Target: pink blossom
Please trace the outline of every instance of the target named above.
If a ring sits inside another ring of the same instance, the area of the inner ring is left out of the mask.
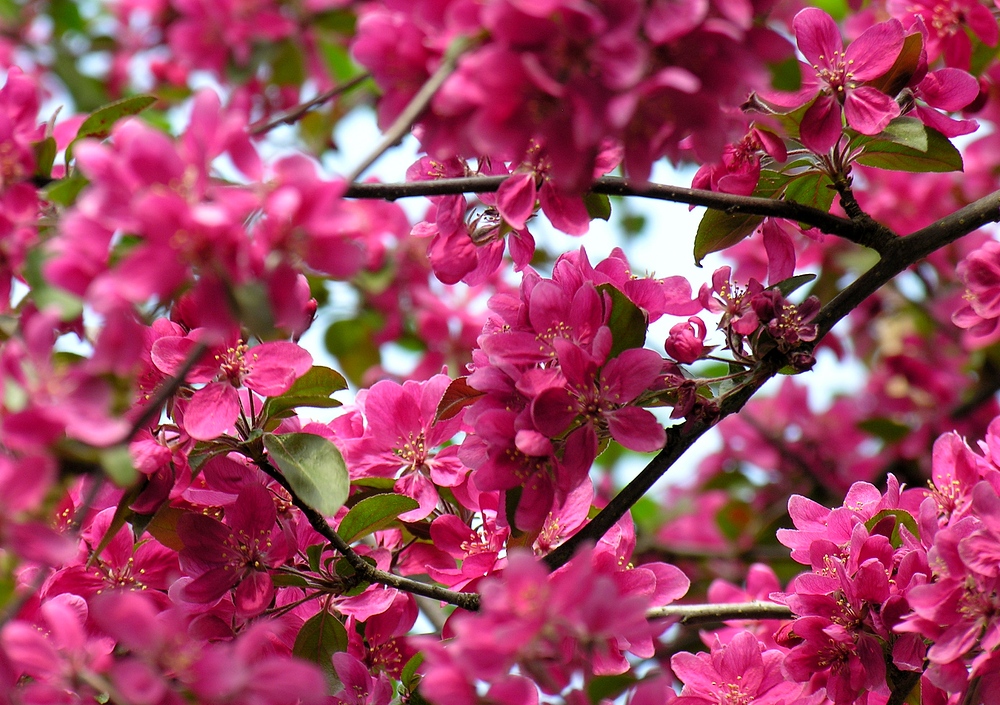
[[[843,118],[846,114],[847,125],[866,135],[877,135],[892,119],[900,114],[900,108],[892,97],[865,83],[883,75],[892,67],[903,46],[904,33],[902,25],[895,19],[872,26],[845,49],[837,25],[827,13],[817,8],[806,8],[796,15],[793,23],[798,45],[808,63],[802,66],[803,86],[795,96],[784,97],[771,93],[765,95],[766,99],[790,107],[798,107],[814,99],[802,119],[800,131],[802,143],[816,154],[825,154],[837,143],[843,131]]]
[[[212,355],[211,359],[203,361],[186,377],[192,383],[208,383],[203,387],[195,391],[185,409],[183,426],[194,439],[211,440],[232,429],[241,409],[238,390],[243,387],[266,397],[276,397],[287,391],[297,379],[307,372],[313,364],[311,355],[295,343],[281,341],[267,342],[251,347],[239,339],[232,343],[212,349],[206,355]],[[196,329],[186,336],[164,336],[156,340],[151,349],[152,361],[161,372],[172,375],[179,370],[199,338],[205,335],[205,331]]]
[[[185,513],[179,521],[177,532],[185,547],[179,554],[182,571],[195,579],[185,585],[182,592],[184,598],[195,603],[213,603],[235,587],[234,599],[238,616],[246,618],[257,616],[269,606],[274,596],[274,586],[268,570],[281,566],[293,550],[283,529],[276,524],[276,510],[270,493],[262,486],[254,484],[243,489],[235,502],[227,511],[225,524],[208,516],[191,512]]]

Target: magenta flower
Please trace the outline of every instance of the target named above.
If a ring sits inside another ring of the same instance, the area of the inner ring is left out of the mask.
[[[287,391],[295,381],[312,367],[312,357],[308,352],[294,343],[283,341],[268,342],[252,347],[241,340],[215,351],[211,358],[197,365],[187,378],[191,383],[208,383],[194,393],[184,411],[183,427],[190,436],[199,440],[211,440],[232,429],[241,409],[238,388],[245,387],[265,397],[276,397]],[[164,373],[174,375],[179,370],[203,331],[196,329],[184,337],[166,336],[159,339],[152,346],[151,357],[157,368]]]
[[[259,615],[268,607],[274,595],[274,587],[268,570],[282,565],[294,549],[286,537],[284,531],[276,525],[277,514],[272,497],[262,485],[251,484],[242,490],[234,503],[227,511],[225,524],[208,516],[191,512],[185,513],[178,522],[177,533],[184,545],[179,554],[181,568],[195,579],[183,587],[183,598],[195,603],[213,603],[235,587],[234,602],[238,616],[247,618]]]
[[[751,632],[739,632],[726,646],[717,641],[710,654],[703,652],[696,654],[681,652],[671,657],[671,669],[685,683],[680,697],[675,701],[676,705],[713,705],[717,703],[773,703],[798,702],[803,690],[803,685],[786,680],[780,667],[785,655],[777,649],[766,650]]]
[[[396,492],[414,498],[420,504],[416,510],[402,514],[403,521],[417,521],[426,517],[434,510],[438,502],[437,486],[454,487],[464,482],[467,471],[457,457],[458,446],[449,446],[436,451],[439,446],[453,438],[461,428],[461,415],[441,422],[435,422],[437,407],[451,381],[446,375],[436,375],[425,383],[407,381],[402,385],[386,380],[375,383],[362,398],[367,425],[363,437],[343,443],[353,477],[389,477],[397,480],[394,488]]]
[[[809,149],[819,154],[827,153],[837,142],[843,130],[843,115],[850,127],[865,135],[875,135],[882,131],[891,120],[900,114],[900,108],[892,97],[865,83],[883,75],[892,67],[902,48],[904,39],[903,27],[897,19],[873,25],[845,49],[837,24],[826,12],[816,8],[807,8],[796,14],[793,25],[799,48],[809,64],[802,67],[803,86],[786,107],[799,107],[816,95],[814,101],[803,117],[800,129],[801,142]],[[780,97],[776,102],[784,104]]]

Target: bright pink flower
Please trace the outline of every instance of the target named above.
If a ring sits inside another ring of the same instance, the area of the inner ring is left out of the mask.
[[[977,348],[983,347],[1000,339],[1000,243],[989,240],[958,264],[957,273],[967,289],[964,299],[966,303],[952,314],[953,323],[966,330],[964,340],[969,347]]]
[[[679,323],[672,327],[666,340],[664,346],[667,353],[678,362],[684,364],[689,364],[699,359],[710,351],[711,347],[706,348],[704,341],[707,330],[704,322],[699,317],[690,317],[687,322]]]
[[[195,391],[185,409],[183,425],[188,434],[199,440],[211,440],[231,430],[240,413],[241,405],[238,389],[244,387],[265,397],[276,397],[287,391],[295,381],[312,367],[312,356],[295,343],[281,341],[267,342],[251,347],[240,339],[227,346],[210,349],[206,355],[212,357],[199,363],[186,378],[191,383],[207,383],[204,387]],[[204,331],[196,329],[186,336],[164,336],[154,342],[151,352],[152,361],[161,372],[172,375],[178,371]]]
[[[194,579],[183,587],[183,598],[195,603],[213,603],[235,587],[234,601],[238,616],[248,618],[260,615],[270,604],[274,595],[274,586],[268,570],[281,566],[294,550],[282,528],[278,524],[273,497],[264,487],[254,484],[241,491],[235,503],[226,511],[226,524],[205,515],[187,511],[179,520],[177,530],[185,548],[179,553],[181,568]]]
[[[717,641],[712,647],[711,653],[677,653],[670,660],[671,669],[684,684],[680,697],[673,701],[677,705],[714,705],[720,703],[752,702],[759,705],[799,702],[804,688],[803,684],[787,681],[782,672],[782,662],[786,655],[778,649],[766,649],[752,633],[744,631],[737,634],[725,645]]]
[[[458,446],[438,447],[452,439],[462,426],[461,415],[440,422],[436,421],[437,408],[451,381],[446,375],[436,375],[426,382],[407,381],[402,385],[386,380],[377,383],[360,397],[367,423],[364,436],[342,443],[353,477],[388,477],[396,479],[395,491],[418,500],[419,508],[401,515],[404,521],[417,521],[431,515],[439,501],[436,486],[454,487],[464,482],[467,471],[457,457]]]
[[[800,129],[801,141],[809,149],[818,154],[825,154],[837,143],[843,131],[843,118],[845,114],[848,126],[865,135],[877,135],[892,119],[900,114],[900,109],[894,98],[865,83],[883,75],[892,67],[903,46],[904,34],[902,25],[895,19],[872,26],[845,49],[839,28],[827,13],[817,8],[806,8],[797,14],[793,23],[798,45],[808,64],[802,65],[803,87],[795,96],[783,97],[768,93],[766,99],[791,107],[798,107],[816,97],[803,117]]]
[[[977,0],[887,0],[886,9],[890,15],[909,26],[918,18],[923,28],[928,62],[932,63],[943,55],[947,66],[965,70],[969,69],[973,46],[966,30],[970,29],[982,43],[992,47],[996,45],[1000,36],[996,21],[989,9]]]

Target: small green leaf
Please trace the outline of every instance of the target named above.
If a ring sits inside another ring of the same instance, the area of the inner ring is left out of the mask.
[[[54,137],[48,137],[32,144],[36,165],[35,174],[43,178],[49,178],[57,151],[57,146]]]
[[[69,206],[74,204],[78,195],[89,182],[87,179],[74,173],[72,176],[58,180],[48,185],[42,192],[42,196],[51,203],[63,206]]]
[[[695,237],[694,250],[695,264],[700,267],[703,258],[708,254],[726,249],[737,244],[751,234],[764,219],[761,215],[732,214],[712,209],[706,211],[700,223]],[[762,170],[760,179],[753,195],[758,197],[775,198],[781,194],[790,181],[799,176],[768,170]]]
[[[293,656],[315,663],[320,666],[326,676],[336,682],[340,682],[333,668],[332,657],[334,653],[346,651],[348,647],[348,636],[345,627],[335,616],[325,609],[323,609],[304,623],[297,636],[293,648]]]
[[[798,60],[795,56],[791,56],[786,59],[777,63],[768,64],[768,68],[771,74],[771,81],[772,87],[776,90],[794,92],[800,90],[802,77],[800,64]]]
[[[447,420],[456,416],[461,410],[470,405],[486,394],[475,389],[468,384],[466,377],[459,377],[452,381],[439,402],[435,416],[435,421]]]
[[[301,86],[306,77],[306,70],[302,52],[295,43],[290,40],[284,40],[275,47],[276,51],[271,61],[272,71],[272,81],[278,86]]]
[[[376,531],[382,530],[392,525],[400,514],[416,509],[419,505],[417,501],[405,495],[391,494],[379,494],[364,499],[350,509],[338,528],[338,532],[343,540],[349,544]]]
[[[333,516],[346,500],[349,493],[349,476],[344,459],[334,444],[321,436],[305,433],[292,433],[277,435],[268,433],[263,435],[263,443],[271,459],[288,481],[292,489],[303,502],[325,516]]]
[[[127,446],[121,445],[100,450],[100,463],[106,474],[116,485],[123,488],[131,486],[139,478]]]
[[[288,391],[278,397],[270,398],[265,402],[264,415],[269,418],[298,407],[329,408],[340,406],[341,402],[329,397],[334,393],[347,388],[346,380],[340,373],[328,367],[320,366],[313,366],[308,372],[297,380]]]
[[[109,136],[115,123],[126,117],[137,115],[155,103],[158,98],[150,95],[137,95],[106,104],[91,113],[80,126],[75,137],[66,150],[66,160],[67,166],[71,160],[74,146],[78,141],[86,138],[103,139]]]
[[[703,259],[708,254],[726,249],[737,244],[754,232],[764,219],[760,216],[741,214],[728,214],[722,211],[708,210],[700,221],[695,238],[694,256],[696,265],[700,267]]]
[[[786,297],[804,285],[816,279],[816,274],[804,274],[797,275],[781,281],[767,288],[771,289],[777,289],[782,295]]]
[[[887,95],[895,96],[908,85],[918,69],[923,46],[922,36],[918,31],[906,36],[901,50],[890,70],[868,84]]]
[[[177,531],[177,524],[179,520],[187,511],[164,503],[148,523],[144,529],[163,545],[178,551],[183,549],[184,545]]]
[[[859,429],[888,443],[895,443],[903,439],[910,434],[912,429],[907,425],[886,417],[873,417],[860,422],[857,425]]]
[[[613,358],[628,349],[644,347],[648,323],[648,319],[645,313],[630,300],[626,295],[610,284],[603,284],[597,287],[598,291],[609,295],[611,299],[611,311],[608,324],[612,334],[612,347],[608,357]]]
[[[586,686],[586,691],[588,698],[593,705],[597,705],[606,700],[614,700],[637,681],[636,677],[630,671],[619,675],[603,676],[594,676]]]
[[[834,199],[835,191],[832,186],[832,180],[824,173],[816,171],[808,171],[791,179],[785,187],[783,193],[786,200],[792,201],[828,212]]]
[[[584,197],[584,203],[591,220],[598,219],[608,221],[612,213],[611,203],[608,195],[589,192]]]
[[[890,170],[916,173],[961,171],[963,167],[962,156],[955,146],[941,133],[924,125],[914,118],[901,117],[894,120],[879,136],[860,140],[862,151],[855,161],[863,165]]]
[[[381,361],[380,351],[373,338],[373,328],[366,319],[357,318],[355,319],[336,321],[327,329],[324,339],[327,350],[337,358],[347,378],[356,384],[360,385],[367,370]]]
[[[911,535],[918,538],[920,535],[919,528],[913,516],[907,511],[900,509],[886,509],[879,512],[875,515],[865,522],[865,527],[870,531],[886,517],[891,516],[896,519],[893,529],[889,538],[891,545],[895,548],[899,548],[902,544],[903,539],[900,533],[900,526],[905,526]]]
[[[400,681],[404,688],[409,692],[414,691],[418,686],[420,682],[420,677],[416,670],[421,666],[424,660],[424,656],[423,652],[417,652],[413,657],[409,659],[403,668],[400,675]]]
[[[275,573],[271,575],[272,584],[277,587],[299,587],[304,588],[310,586],[303,576],[289,573]]]
[[[306,548],[306,554],[311,572],[318,573],[320,570],[322,554],[327,544],[314,544]]]
[[[83,312],[83,300],[68,291],[48,286],[31,289],[29,296],[39,310],[56,309],[62,321],[71,321],[80,317]]]

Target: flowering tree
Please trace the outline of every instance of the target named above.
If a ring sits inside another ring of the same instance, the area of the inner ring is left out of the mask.
[[[822,9],[786,0],[118,0],[108,3],[0,1],[0,380],[0,703],[467,705],[1000,703],[1000,246],[987,225],[1000,221],[1000,33],[996,9],[977,0],[824,2]],[[663,261],[634,263],[621,248],[599,261],[585,251],[591,221],[627,207],[628,199],[662,199],[705,208],[692,247],[696,262],[720,252],[726,263],[696,282],[671,272],[682,236],[655,222]],[[333,174],[320,166],[343,117],[373,105],[385,138],[351,174]],[[820,350],[865,372],[857,394],[810,407],[804,384]],[[652,485],[713,426],[722,448],[700,461],[693,482],[651,496]],[[394,184],[361,180],[371,163],[411,133],[422,155]],[[658,160],[699,165],[690,189],[651,180]],[[568,253],[535,246],[544,223],[583,240]],[[410,349],[416,365],[404,376],[382,367],[388,343]],[[298,340],[321,326],[335,366],[319,364]],[[620,487],[619,460],[647,453],[645,469]],[[416,223],[394,201],[426,198]]]

